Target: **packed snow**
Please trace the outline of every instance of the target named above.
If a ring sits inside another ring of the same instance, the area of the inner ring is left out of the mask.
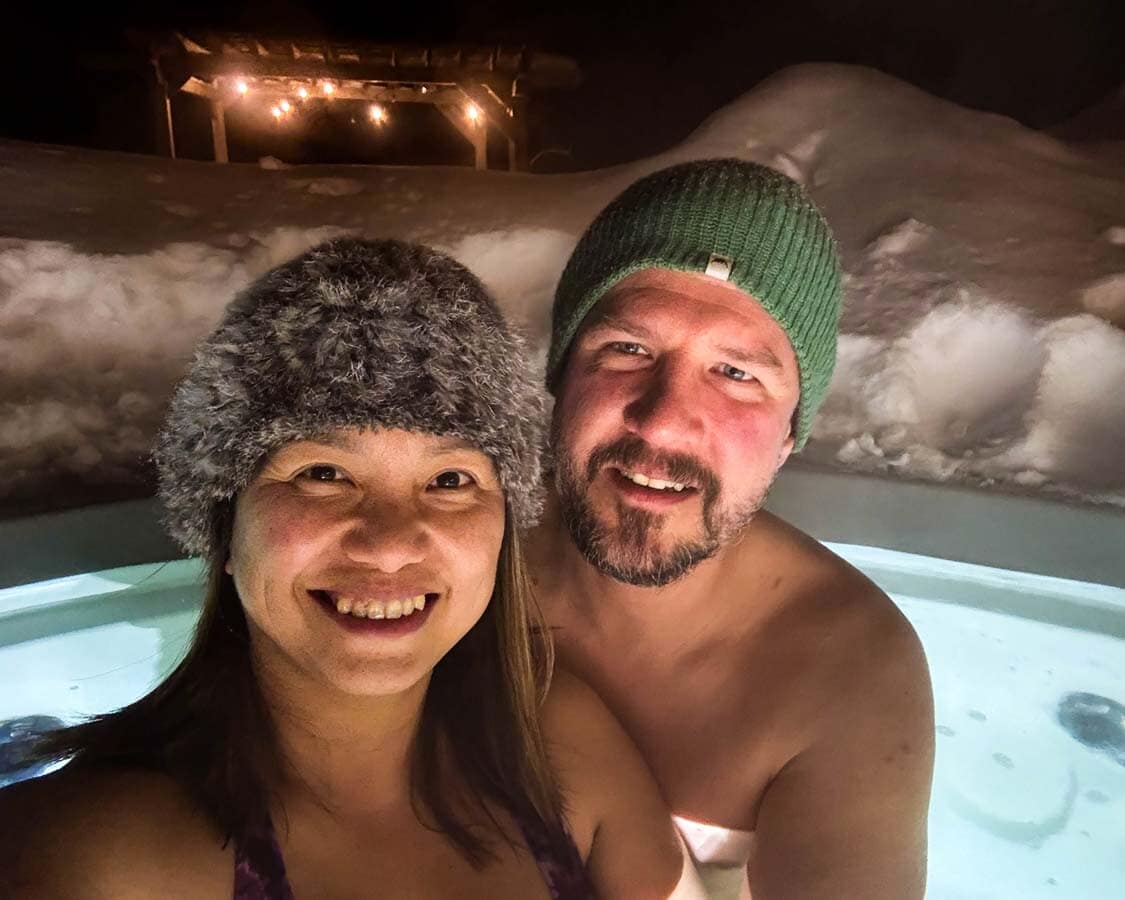
[[[420,167],[292,167],[269,157],[256,166],[211,164],[0,142],[0,448],[0,515],[146,493],[152,487],[146,454],[173,386],[187,364],[193,344],[209,331],[234,293],[270,267],[333,235],[392,236],[442,246],[478,272],[541,351],[545,346],[553,286],[583,226],[625,185],[649,171],[684,159],[733,155],[766,163],[803,182],[831,222],[843,253],[847,284],[837,372],[802,463],[918,479],[959,482],[1125,507],[1125,170],[1112,158],[1025,128],[1014,121],[958,107],[869,69],[809,64],[783,71],[712,116],[682,144],[652,158],[602,171],[552,176]]]

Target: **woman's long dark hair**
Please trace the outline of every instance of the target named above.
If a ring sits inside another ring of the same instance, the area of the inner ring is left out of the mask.
[[[561,796],[547,754],[539,717],[554,661],[549,635],[531,592],[516,531],[508,524],[505,529],[492,599],[481,618],[435,667],[427,692],[412,759],[411,792],[418,819],[441,832],[478,869],[495,858],[493,837],[515,846],[515,839],[492,812],[498,808],[551,842],[566,840]],[[215,525],[213,546],[220,548],[211,561],[203,609],[186,657],[156,689],[129,706],[44,736],[34,754],[40,761],[74,756],[71,767],[134,767],[164,772],[180,784],[227,840],[238,839],[267,825],[271,801],[284,773],[270,715],[251,666],[248,626],[233,581],[224,569],[230,541],[233,505],[227,505]]]

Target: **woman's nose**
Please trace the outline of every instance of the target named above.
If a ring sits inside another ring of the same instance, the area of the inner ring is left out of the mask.
[[[364,501],[353,510],[352,517],[343,539],[343,549],[349,558],[385,572],[394,572],[425,559],[428,541],[428,532],[422,514],[410,504]]]

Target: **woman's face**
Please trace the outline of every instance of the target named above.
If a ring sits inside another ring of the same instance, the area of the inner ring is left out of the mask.
[[[374,696],[398,693],[418,684],[479,619],[491,598],[504,529],[505,505],[499,480],[489,457],[462,440],[401,431],[348,429],[314,440],[291,443],[275,451],[236,501],[231,550],[226,570],[233,578],[249,623],[256,658],[352,694]]]

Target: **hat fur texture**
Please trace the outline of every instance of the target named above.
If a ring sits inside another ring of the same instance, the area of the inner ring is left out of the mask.
[[[221,508],[247,486],[266,457],[282,445],[348,428],[390,428],[465,439],[493,459],[517,528],[533,526],[543,506],[540,470],[546,413],[545,395],[532,370],[524,341],[506,324],[500,309],[477,278],[453,259],[427,247],[390,240],[367,241],[343,237],[320,245],[262,276],[233,300],[215,331],[198,346],[188,374],[176,390],[154,453],[169,531],[188,553],[209,556],[215,549],[214,525]]]

